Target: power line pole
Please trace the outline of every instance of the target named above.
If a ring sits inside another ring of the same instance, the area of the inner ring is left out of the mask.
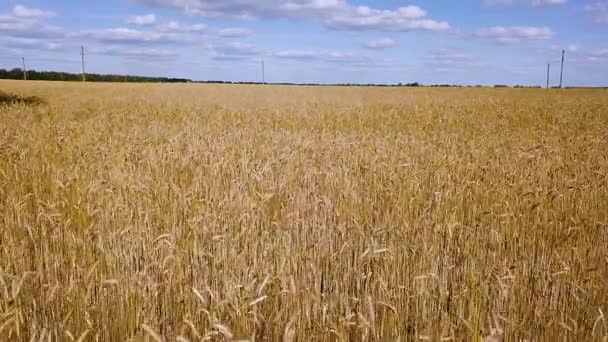
[[[23,71],[23,75],[24,81],[27,81],[27,71],[25,62],[25,58],[23,57],[22,56]]]
[[[561,89],[563,85],[562,80],[563,82],[563,74],[564,64],[565,50],[562,50],[561,68],[560,77],[560,87]]]
[[[262,83],[265,84],[266,84],[265,79],[265,63],[263,59],[261,63],[262,67]]]
[[[82,70],[82,81],[85,82],[86,82],[85,65],[85,57],[84,46],[81,46],[81,52]]]
[[[548,63],[547,66],[547,75],[546,84],[546,88],[549,89],[550,77],[550,63]]]

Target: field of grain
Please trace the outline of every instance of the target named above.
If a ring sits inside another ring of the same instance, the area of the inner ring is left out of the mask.
[[[154,340],[344,341],[608,340],[608,90],[362,88],[201,85],[90,84],[1,81],[0,90],[19,96],[34,96],[45,101],[0,103],[0,340],[125,341]]]

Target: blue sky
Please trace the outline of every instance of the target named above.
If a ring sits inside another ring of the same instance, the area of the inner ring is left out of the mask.
[[[68,0],[0,0],[0,68],[20,67],[22,55],[30,69],[80,72],[80,45],[86,46],[87,72],[179,77],[201,80],[261,81],[261,60],[265,61],[267,82],[369,83],[419,82],[424,83],[538,85],[544,84],[547,62],[552,64],[552,84],[558,83],[560,51],[566,49],[565,85],[608,86],[608,0],[408,0],[126,0],[84,1]]]

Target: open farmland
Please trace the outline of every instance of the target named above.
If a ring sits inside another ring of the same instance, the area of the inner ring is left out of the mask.
[[[345,341],[488,340],[607,340],[608,332],[608,90],[284,87],[276,86],[90,84],[3,81],[0,89],[17,95],[38,97],[47,102],[0,104],[0,340],[29,340],[33,338],[94,341],[151,340]]]

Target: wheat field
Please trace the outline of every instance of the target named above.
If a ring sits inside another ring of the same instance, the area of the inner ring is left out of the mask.
[[[239,85],[92,84],[0,81],[0,90],[20,96],[36,96],[45,102],[13,102],[0,104],[0,340],[89,341],[503,341],[608,341],[608,90],[594,90],[296,87]]]

